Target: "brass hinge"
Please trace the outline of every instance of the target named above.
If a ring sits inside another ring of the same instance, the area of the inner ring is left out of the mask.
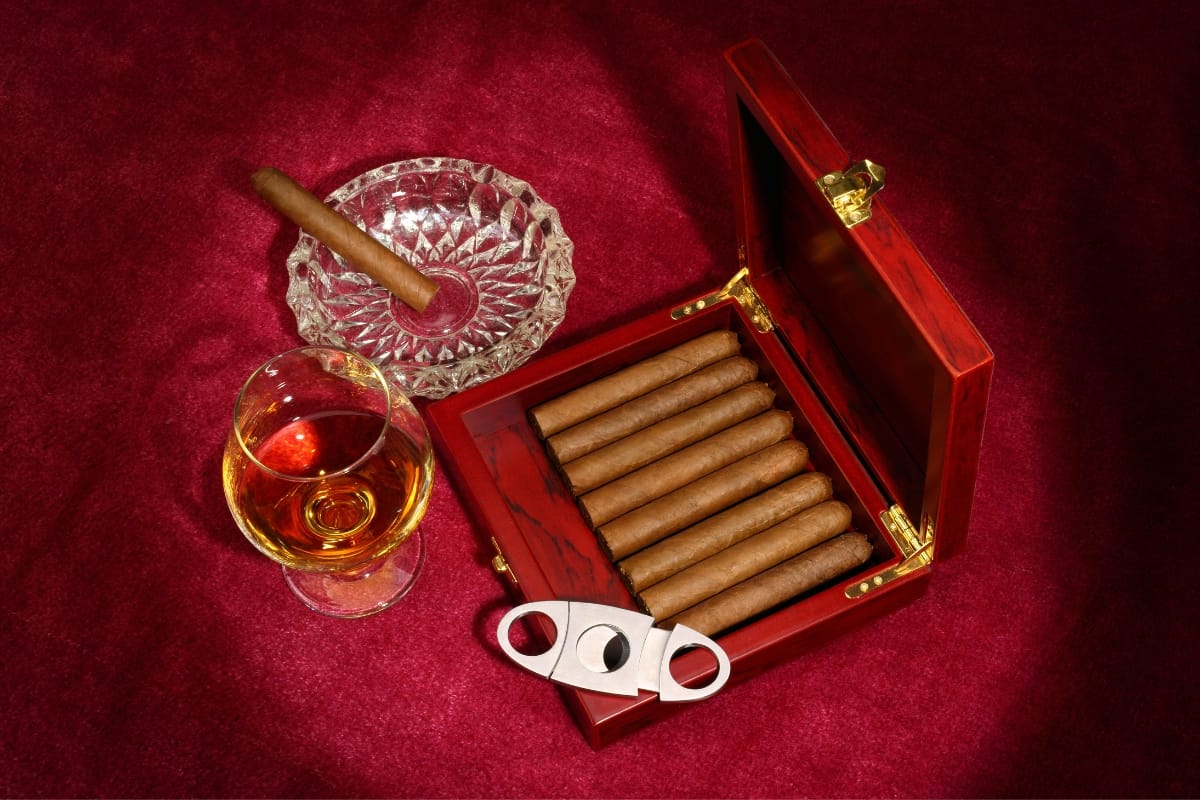
[[[491,564],[493,569],[497,574],[506,575],[514,586],[520,582],[504,556],[500,547],[496,539],[491,536],[491,542],[497,554],[491,560]]]
[[[831,205],[848,229],[869,219],[871,215],[871,197],[884,187],[885,168],[868,160],[864,160],[848,166],[843,170],[832,172],[823,176],[817,183]]]
[[[749,269],[743,266],[727,284],[719,290],[698,300],[672,310],[671,317],[676,320],[681,319],[727,299],[733,299],[739,303],[756,329],[762,333],[770,332],[774,326],[767,308],[748,281]]]
[[[928,566],[932,560],[934,533],[932,520],[926,519],[920,532],[914,527],[903,508],[898,505],[894,505],[879,515],[881,520],[904,557],[899,564],[879,572],[847,588],[844,593],[848,599],[856,599],[902,576],[922,567]]]

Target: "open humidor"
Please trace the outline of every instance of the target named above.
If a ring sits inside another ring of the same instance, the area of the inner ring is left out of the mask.
[[[640,609],[584,517],[529,420],[529,411],[543,402],[710,331],[731,330],[794,423],[793,436],[808,446],[811,467],[832,478],[834,496],[852,509],[851,530],[867,535],[872,548],[868,561],[853,571],[715,636],[729,657],[736,682],[914,599],[928,586],[933,564],[962,550],[966,538],[992,367],[992,355],[971,323],[874,194],[882,183],[882,170],[869,162],[852,162],[766,47],[752,40],[725,53],[740,260],[726,286],[711,287],[680,307],[666,308],[428,407],[427,416],[442,461],[495,557],[493,564],[520,602],[558,599]],[[674,708],[647,691],[631,698],[563,687],[562,692],[587,739],[598,747]],[[677,658],[671,670],[682,684],[702,684],[716,667],[698,652]]]

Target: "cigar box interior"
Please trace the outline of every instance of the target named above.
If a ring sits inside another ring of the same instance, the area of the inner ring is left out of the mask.
[[[535,406],[711,331],[730,330],[775,396],[775,406],[792,414],[792,437],[809,447],[809,467],[832,478],[833,496],[851,509],[850,530],[867,536],[872,552],[863,565],[715,635],[729,657],[736,682],[919,597],[939,560],[963,548],[991,370],[991,354],[957,305],[876,198],[867,220],[848,228],[823,189],[824,176],[841,172],[851,161],[774,58],[760,43],[750,42],[727,51],[726,60],[741,264],[731,266],[727,286],[701,287],[693,301],[660,311],[532,363],[490,382],[428,406],[427,416],[443,464],[476,519],[484,554],[520,602],[551,599],[588,601],[639,610],[634,598],[584,517],[528,416]],[[598,747],[663,714],[681,710],[644,691],[636,699],[562,687],[562,693],[589,742]],[[696,651],[675,659],[671,672],[683,684],[703,684],[716,670],[710,656]]]

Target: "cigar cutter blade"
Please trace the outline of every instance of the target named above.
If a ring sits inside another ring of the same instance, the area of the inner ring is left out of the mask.
[[[668,702],[697,701],[711,696],[727,682],[731,669],[729,659],[721,647],[711,639],[685,626],[677,625],[671,632],[653,627],[653,617],[618,607],[574,601],[534,601],[511,609],[499,622],[497,636],[501,648],[519,666],[553,681],[578,688],[633,697],[642,689],[657,692],[660,700]],[[718,664],[716,677],[704,687],[690,688],[679,684],[672,675],[670,665],[676,654],[691,648],[704,648],[714,656]],[[543,614],[553,622],[556,637],[547,651],[534,655],[521,654],[511,643],[509,632],[513,623],[530,614]]]

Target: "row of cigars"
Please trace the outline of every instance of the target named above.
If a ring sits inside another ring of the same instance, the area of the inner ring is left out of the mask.
[[[758,364],[742,354],[736,332],[721,330],[704,334],[536,406],[529,411],[529,419],[593,531],[642,610],[664,626],[683,624],[706,635],[715,635],[856,568],[868,560],[873,549],[864,534],[850,532],[851,509],[833,496],[832,480],[810,466],[808,448],[793,437],[792,415],[775,406],[775,393],[758,378]]]

